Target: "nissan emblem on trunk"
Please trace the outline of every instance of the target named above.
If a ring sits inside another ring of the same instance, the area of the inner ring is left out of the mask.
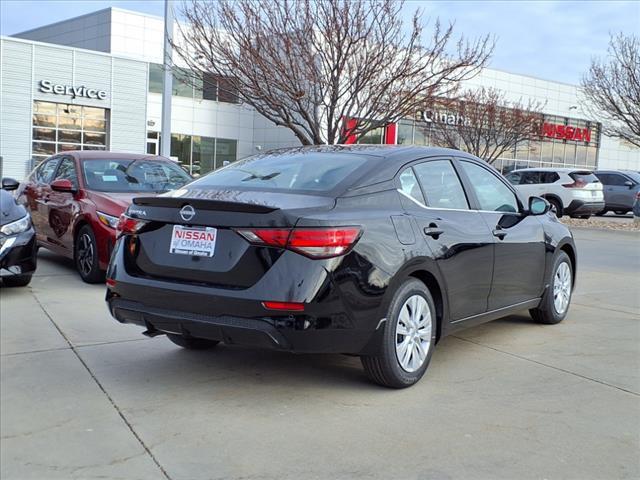
[[[179,213],[181,217],[184,221],[189,221],[194,217],[196,213],[194,208],[190,205],[186,204],[188,205],[183,206]]]

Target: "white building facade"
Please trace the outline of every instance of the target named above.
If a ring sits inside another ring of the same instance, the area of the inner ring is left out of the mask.
[[[109,8],[0,39],[0,149],[2,175],[23,178],[38,161],[60,151],[75,149],[102,149],[116,151],[159,153],[159,133],[161,129],[161,94],[164,22],[162,18],[115,8]],[[240,103],[222,79],[195,77],[185,82],[185,71],[174,74],[171,131],[171,155],[193,174],[206,172],[259,151],[300,144],[290,131],[274,125],[248,106]],[[506,155],[495,164],[504,171],[525,166],[562,165],[640,170],[640,151],[602,134],[598,119],[590,119],[580,111],[579,87],[486,68],[480,75],[467,83],[467,87],[493,87],[505,91],[509,99],[526,101],[531,98],[544,104],[546,131],[539,140]],[[362,142],[430,144],[429,123],[424,116],[408,119],[369,135]],[[568,126],[573,134],[566,135]],[[580,136],[573,135],[580,128]]]

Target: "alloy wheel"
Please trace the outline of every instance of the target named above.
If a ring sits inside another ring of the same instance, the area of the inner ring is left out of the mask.
[[[553,287],[554,303],[554,307],[557,313],[560,315],[564,314],[568,307],[570,299],[572,281],[570,267],[566,262],[562,262],[558,267],[555,274]]]
[[[432,317],[430,308],[425,298],[420,295],[413,295],[407,299],[400,310],[396,324],[396,357],[402,369],[408,372],[414,372],[421,368],[427,358],[431,344],[432,334]]]
[[[77,255],[78,268],[79,268],[83,276],[88,276],[91,272],[93,268],[94,258],[94,248],[92,240],[87,233],[83,233],[79,238],[79,243]]]

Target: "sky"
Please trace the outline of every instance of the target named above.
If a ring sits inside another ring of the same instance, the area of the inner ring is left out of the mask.
[[[407,0],[404,8],[406,17],[410,18],[412,11],[420,7],[424,12],[424,21],[433,22],[437,17],[443,22],[455,22],[455,32],[473,38],[488,34],[494,35],[497,41],[490,66],[501,70],[569,83],[577,84],[588,68],[592,57],[606,55],[609,33],[625,32],[638,34],[640,30],[640,1],[469,1],[443,1]],[[8,35],[105,8],[116,7],[162,16],[165,2],[157,0],[0,0],[0,34]]]

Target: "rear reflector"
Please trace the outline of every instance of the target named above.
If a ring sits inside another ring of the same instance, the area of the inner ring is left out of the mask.
[[[119,218],[118,223],[116,227],[116,237],[118,238],[122,235],[129,235],[137,233],[142,227],[148,223],[148,221],[144,220],[137,219],[130,217],[123,213]]]
[[[312,258],[329,258],[345,254],[356,244],[361,232],[361,227],[343,227],[302,228],[284,229],[267,228],[263,229],[241,229],[235,230],[252,244],[284,248],[295,251]]]
[[[114,287],[116,286],[116,282],[115,280],[111,278],[107,278],[105,283],[107,287]]]
[[[265,308],[270,310],[289,311],[304,311],[304,304],[295,302],[282,302],[266,301],[261,303]]]

